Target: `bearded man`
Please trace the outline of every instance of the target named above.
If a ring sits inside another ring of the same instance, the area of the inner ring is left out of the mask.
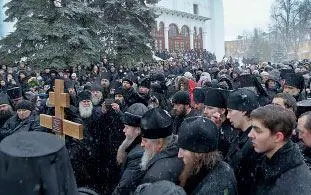
[[[141,119],[144,114],[149,109],[144,105],[140,103],[135,103],[127,109],[128,110],[124,113],[123,120],[124,127],[123,131],[126,137],[118,149],[117,156],[117,160],[118,164],[122,166],[122,175],[119,183],[114,191],[114,194],[129,194],[132,192],[134,192],[140,180],[140,176],[142,176],[142,172],[140,168],[140,162],[143,155],[144,149],[140,146],[141,140],[141,132],[140,125]]]
[[[93,85],[91,89],[91,99],[93,104],[95,108],[99,108],[100,110],[101,106],[102,101],[103,103],[103,98],[102,87],[100,85],[94,84]]]
[[[178,134],[178,129],[185,118],[201,115],[196,110],[191,108],[190,103],[191,105],[191,101],[189,92],[185,91],[179,91],[175,93],[172,99],[173,107],[172,114],[175,118],[174,117],[173,128],[172,126],[174,135],[175,134]]]
[[[151,82],[149,78],[144,78],[144,80],[143,78],[139,84],[138,90],[139,102],[145,104],[143,105],[148,106],[150,98],[150,90]]]
[[[209,119],[200,116],[198,117],[191,117],[184,120],[179,130],[178,139],[179,152],[178,157],[182,159],[184,163],[184,168],[179,178],[180,180],[180,184],[185,190],[189,194],[237,194],[237,185],[233,169],[226,163],[222,159],[222,154],[217,150],[219,132],[215,124]]]
[[[160,108],[152,108],[145,113],[141,120],[141,124],[142,140],[141,145],[144,149],[144,153],[141,159],[140,165],[143,172],[144,170],[144,175],[140,183],[140,184],[154,182],[162,180],[167,180],[178,184],[178,178],[182,170],[183,166],[182,160],[178,158],[177,153],[178,155],[177,138],[175,135],[172,135],[172,120],[170,115],[164,110]]]
[[[6,94],[1,93],[0,96],[0,129],[8,119],[14,115],[14,112],[10,104],[9,99]]]

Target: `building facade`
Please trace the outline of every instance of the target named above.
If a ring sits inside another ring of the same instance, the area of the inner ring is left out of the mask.
[[[243,38],[241,39],[240,39],[229,41],[225,41],[225,55],[226,57],[230,57],[230,56],[235,59],[236,57],[236,59],[240,58],[247,57],[246,55],[247,51],[250,46],[251,43],[250,40]]]
[[[222,59],[225,53],[224,44],[224,19],[223,4],[222,0],[162,0],[156,5],[155,9],[159,17],[156,19],[157,23],[157,29],[152,30],[152,34],[155,38],[155,46],[157,50],[164,50],[166,49],[170,51],[178,50],[201,49],[205,49],[216,54],[217,59]]]

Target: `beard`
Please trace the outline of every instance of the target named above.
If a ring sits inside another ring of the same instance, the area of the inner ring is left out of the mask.
[[[147,165],[151,159],[155,156],[156,152],[155,154],[155,149],[153,146],[152,151],[149,151],[145,149],[145,150],[141,159],[141,163],[140,164],[141,170],[143,170],[143,171],[147,169]]]
[[[117,158],[116,156],[118,164],[121,165],[125,163],[127,155],[127,152],[125,150],[132,144],[135,139],[135,136],[134,138],[130,137],[126,137],[126,138],[119,147],[117,153]]]
[[[84,118],[89,118],[92,114],[93,109],[93,105],[91,103],[89,107],[85,107],[81,104],[83,103],[81,101],[79,104],[79,112],[81,117]]]
[[[201,154],[194,154],[185,162],[184,160],[184,167],[182,172],[179,177],[180,185],[180,186],[185,187],[189,178],[190,178],[198,173],[202,166],[202,159]]]
[[[96,95],[96,96],[92,94],[92,101],[93,105],[98,105],[101,101],[103,97],[103,95],[101,92]]]
[[[184,166],[183,170],[180,175],[179,178],[180,184],[179,184],[181,187],[185,187],[186,184],[188,179],[193,175],[194,163],[193,161],[189,161],[189,162],[186,163],[188,164],[184,164]]]

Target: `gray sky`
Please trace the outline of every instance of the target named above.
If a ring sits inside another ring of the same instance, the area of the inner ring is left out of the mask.
[[[252,31],[256,26],[265,30],[268,28],[270,17],[270,10],[273,0],[223,0],[224,6],[224,11],[225,33],[225,40],[234,40],[239,35],[246,31]]]

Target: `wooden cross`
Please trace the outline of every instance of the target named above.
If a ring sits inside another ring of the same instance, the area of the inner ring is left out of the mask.
[[[83,125],[64,119],[65,115],[64,108],[68,108],[70,105],[70,96],[68,93],[64,93],[64,81],[62,80],[57,79],[56,81],[55,79],[55,87],[54,92],[50,92],[49,95],[49,103],[55,107],[55,116],[52,116],[44,114],[40,114],[40,125],[47,128],[52,129],[52,131],[64,138],[66,134],[67,135],[69,136],[80,140],[83,139]]]

